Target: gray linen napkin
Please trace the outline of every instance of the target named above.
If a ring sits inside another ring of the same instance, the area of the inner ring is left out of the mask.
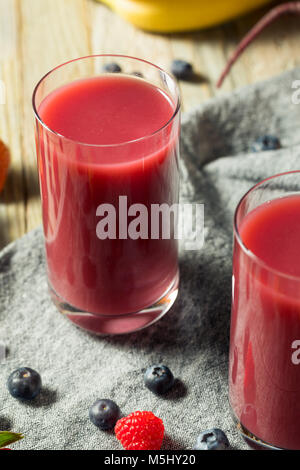
[[[88,420],[88,407],[98,398],[111,398],[118,403],[124,415],[136,410],[151,410],[164,420],[167,435],[164,442],[164,449],[191,449],[199,432],[209,427],[221,427],[227,434],[234,448],[248,448],[239,435],[231,419],[227,396],[227,374],[231,291],[232,219],[234,210],[241,196],[256,182],[275,173],[300,168],[300,107],[291,102],[293,80],[300,79],[300,68],[275,79],[239,90],[232,94],[209,101],[183,117],[182,146],[182,200],[205,203],[205,247],[199,252],[181,250],[181,280],[180,295],[173,309],[157,324],[138,333],[124,336],[97,338],[76,328],[66,319],[59,315],[48,296],[45,272],[42,229],[35,230],[3,250],[0,256],[0,341],[8,346],[8,356],[0,366],[0,430],[9,428],[25,434],[26,438],[13,448],[26,449],[120,449],[119,444],[112,434],[99,431]],[[20,403],[11,397],[6,388],[6,378],[12,370],[23,365],[36,369],[41,373],[44,385],[43,393],[31,404]],[[167,364],[181,381],[166,398],[157,398],[143,386],[143,371],[147,366],[159,362]],[[265,133],[278,135],[284,148],[276,151],[251,154],[249,150],[254,140]]]

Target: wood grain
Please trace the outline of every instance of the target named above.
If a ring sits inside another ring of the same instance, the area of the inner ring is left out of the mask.
[[[22,106],[21,85],[21,69],[18,30],[19,26],[15,0],[0,0],[0,16],[1,20],[0,39],[0,44],[2,44],[0,59],[0,78],[3,82],[5,86],[5,104],[0,104],[0,134],[1,138],[8,146],[10,150],[12,164],[10,174],[4,191],[1,197],[0,210],[0,245],[3,246],[23,234],[26,230],[26,220],[24,200],[26,190],[23,177],[22,143],[21,139],[22,127],[22,122],[20,110]]]
[[[299,18],[284,18],[264,32],[249,48],[234,67],[222,90],[216,90],[215,83],[229,56],[240,39],[262,14],[262,10],[223,26],[190,34],[172,35],[161,35],[146,33],[137,29],[113,13],[105,6],[91,0],[0,0],[0,79],[5,83],[6,103],[0,105],[0,137],[10,148],[12,163],[8,181],[0,199],[0,248],[41,223],[41,215],[36,164],[31,98],[33,89],[38,80],[53,67],[68,60],[93,53],[122,53],[147,59],[169,70],[172,58],[183,58],[193,62],[198,78],[192,83],[180,83],[183,99],[183,109],[187,110],[217,94],[225,93],[235,88],[264,79],[300,64],[299,47]]]

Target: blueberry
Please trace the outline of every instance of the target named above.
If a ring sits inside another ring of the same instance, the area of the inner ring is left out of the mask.
[[[194,450],[224,450],[228,449],[230,445],[226,435],[222,430],[215,428],[202,432],[198,437]]]
[[[145,385],[148,389],[154,393],[159,395],[164,394],[173,386],[175,381],[172,373],[168,367],[164,365],[153,365],[146,370],[144,377],[144,381]]]
[[[174,60],[171,65],[171,71],[174,76],[179,79],[184,80],[188,80],[192,78],[194,74],[192,65],[186,61],[178,59]]]
[[[108,430],[113,429],[120,415],[120,410],[118,406],[114,401],[107,399],[99,399],[90,407],[89,412],[89,416],[92,423],[96,426],[102,430]]]
[[[280,148],[281,146],[280,140],[275,136],[271,135],[265,135],[260,137],[253,143],[252,148],[251,147],[252,152],[258,152],[272,150],[276,150]]]
[[[40,392],[42,385],[41,377],[39,373],[32,369],[27,367],[23,367],[18,369],[11,373],[8,379],[7,384],[8,389],[11,395],[15,398],[23,400],[33,400]]]
[[[132,75],[137,76],[135,77],[143,78],[143,74],[140,72],[135,72],[137,71],[133,72],[132,71]]]
[[[118,73],[122,71],[120,66],[116,63],[112,62],[104,65],[103,70],[103,71],[111,73]]]

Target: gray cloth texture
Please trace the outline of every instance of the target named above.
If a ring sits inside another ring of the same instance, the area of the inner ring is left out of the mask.
[[[100,431],[89,421],[88,412],[90,405],[98,398],[109,398],[118,402],[123,416],[137,410],[150,410],[163,419],[166,433],[162,449],[192,449],[199,433],[207,428],[218,427],[226,432],[233,449],[248,449],[232,420],[228,400],[227,378],[231,295],[233,213],[242,195],[257,182],[271,175],[300,167],[300,105],[292,104],[292,82],[300,78],[300,69],[295,69],[278,77],[211,100],[184,115],[182,121],[181,201],[198,202],[205,204],[205,245],[200,251],[180,251],[181,284],[178,298],[172,309],[156,324],[137,333],[121,336],[96,337],[79,329],[59,314],[49,297],[45,269],[43,238],[41,227],[6,247],[0,254],[0,342],[7,346],[7,356],[0,366],[0,430],[9,429],[24,433],[25,439],[14,445],[14,449],[99,449],[114,450],[122,448],[113,434]],[[6,387],[6,381],[10,371],[22,366],[28,366],[40,372],[43,382],[43,392],[33,403],[21,403],[11,397]],[[166,363],[180,381],[165,398],[155,396],[143,385],[143,370],[154,363]],[[282,148],[275,151],[251,153],[251,145],[262,134],[272,134],[280,137]]]

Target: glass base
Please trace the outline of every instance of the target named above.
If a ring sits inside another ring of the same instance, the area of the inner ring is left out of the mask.
[[[238,419],[233,414],[233,418],[239,431],[244,439],[250,447],[256,450],[286,450],[272,445],[262,440],[256,436],[246,429]]]
[[[151,325],[163,317],[170,309],[174,303],[178,295],[179,279],[179,272],[177,272],[174,280],[165,294],[156,302],[152,305],[140,311],[132,313],[119,315],[104,315],[94,314],[80,310],[65,302],[55,291],[50,284],[49,288],[52,300],[60,312],[67,317],[76,325],[85,330],[97,335],[112,335],[129,333],[137,331],[147,327]]]

